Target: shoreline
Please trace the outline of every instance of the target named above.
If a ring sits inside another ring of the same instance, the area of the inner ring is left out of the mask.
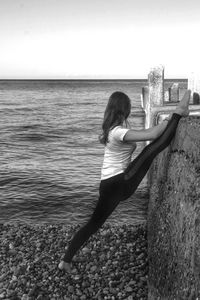
[[[0,238],[1,246],[0,254],[1,258],[0,279],[0,299],[27,300],[69,300],[110,299],[147,300],[147,277],[148,271],[147,248],[147,232],[146,223],[134,225],[118,225],[104,224],[102,228],[90,238],[80,251],[78,251],[73,260],[71,276],[58,269],[58,264],[62,258],[68,242],[79,227],[78,225],[69,226],[61,224],[28,224],[23,222],[11,223],[0,223],[1,234]]]

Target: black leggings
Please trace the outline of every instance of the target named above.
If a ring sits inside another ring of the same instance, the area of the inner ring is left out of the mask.
[[[124,200],[130,197],[135,191],[147,172],[150,166],[157,154],[158,154],[168,146],[172,140],[175,134],[178,123],[181,117],[179,114],[173,113],[172,117],[163,133],[156,139],[144,148],[140,154],[130,163],[126,170],[122,173],[107,179],[101,181],[99,190],[100,194],[96,207],[90,219],[75,235],[71,241],[69,246],[66,252],[63,260],[66,262],[70,262],[75,254],[88,239],[89,237],[97,231],[111,214],[119,203],[119,202]]]

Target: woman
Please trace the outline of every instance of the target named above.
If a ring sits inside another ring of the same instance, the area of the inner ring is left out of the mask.
[[[135,191],[147,172],[154,158],[159,153],[169,145],[173,138],[180,118],[189,114],[188,106],[191,92],[187,90],[171,117],[166,119],[160,124],[148,129],[134,130],[129,128],[127,120],[131,110],[131,102],[127,95],[121,92],[114,92],[110,97],[104,114],[104,118],[102,127],[103,131],[99,141],[105,145],[104,159],[101,174],[101,179],[99,191],[99,198],[95,209],[90,219],[75,235],[71,241],[62,261],[59,263],[59,269],[69,272],[72,259],[75,254],[88,239],[93,234],[99,229],[114,210],[121,200],[123,201],[130,197]],[[152,142],[144,148],[142,152],[131,162],[131,157],[133,152],[136,148],[136,142],[141,141],[149,141],[152,140]]]

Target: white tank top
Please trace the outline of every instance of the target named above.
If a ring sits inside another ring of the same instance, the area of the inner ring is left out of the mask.
[[[102,164],[101,175],[101,180],[103,180],[124,172],[124,171],[128,165],[131,161],[131,157],[133,152],[136,148],[136,143],[134,142],[127,142],[123,141],[125,135],[128,131],[129,129],[122,126],[117,126],[110,130],[108,137],[108,141],[105,147],[103,165]]]

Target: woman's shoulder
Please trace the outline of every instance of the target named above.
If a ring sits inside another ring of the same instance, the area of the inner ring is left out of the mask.
[[[111,129],[110,134],[111,136],[117,140],[122,141],[123,141],[123,139],[125,135],[129,129],[130,128],[126,128],[128,127],[122,125],[118,125]]]

